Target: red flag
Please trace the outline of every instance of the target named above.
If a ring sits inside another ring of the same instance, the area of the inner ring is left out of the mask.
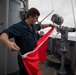
[[[39,69],[39,62],[42,61],[46,61],[46,50],[48,42],[48,38],[49,36],[52,32],[54,28],[53,26],[52,29],[51,29],[44,35],[38,40],[37,45],[34,49],[34,50],[24,54],[25,55],[21,55],[22,57],[22,58],[24,65],[25,66],[28,73],[28,75],[41,75],[41,73]]]
[[[37,45],[42,45],[38,48],[39,56],[39,61],[46,61],[46,51],[48,43],[48,38],[49,36],[52,32],[54,28],[53,26],[52,29],[51,29],[43,36],[38,40]]]

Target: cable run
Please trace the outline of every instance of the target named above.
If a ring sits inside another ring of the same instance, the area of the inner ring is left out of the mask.
[[[61,5],[59,6],[58,9],[56,5],[56,8],[54,9],[56,14],[57,13],[58,14],[65,5],[67,3],[66,0],[63,0],[61,4],[60,3],[58,5]],[[56,10],[55,9],[56,9]]]

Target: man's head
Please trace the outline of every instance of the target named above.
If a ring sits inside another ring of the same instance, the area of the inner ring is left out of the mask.
[[[27,11],[26,18],[27,19],[28,19],[31,25],[32,23],[32,25],[35,24],[35,22],[37,22],[40,15],[40,12],[35,8],[31,8]]]
[[[26,16],[26,18],[29,18],[30,16],[35,17],[36,16],[40,16],[40,12],[35,8],[30,8],[27,13]]]

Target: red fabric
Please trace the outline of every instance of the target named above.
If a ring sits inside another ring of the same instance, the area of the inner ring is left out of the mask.
[[[49,35],[52,33],[53,29],[55,28],[54,27],[48,31],[45,35],[41,37],[40,39],[38,40],[37,45],[40,45],[42,43],[42,45],[39,47],[38,52],[39,52],[39,61],[46,61],[46,50],[48,45],[48,37],[49,37]],[[44,40],[45,40],[45,41]],[[44,41],[44,42],[43,41]]]
[[[24,64],[28,73],[28,75],[41,75],[39,68],[39,59],[38,50],[37,50],[33,53],[31,53],[24,58],[22,58]]]
[[[28,75],[41,75],[41,73],[39,69],[39,62],[42,61],[46,61],[46,50],[48,42],[48,37],[51,33],[53,31],[54,27],[51,29],[43,36],[38,40],[37,45],[34,49],[34,50],[23,55],[22,54],[22,58],[24,65],[25,66],[28,73]]]

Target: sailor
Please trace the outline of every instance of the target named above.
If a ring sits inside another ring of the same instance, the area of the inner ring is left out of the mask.
[[[35,8],[30,8],[27,13],[26,15],[26,19],[24,19],[21,21],[15,24],[14,24],[8,28],[4,30],[1,32],[0,41],[6,45],[11,51],[20,51],[21,54],[23,55],[23,54],[31,51],[35,48],[38,38],[38,30],[40,30],[42,28],[50,27],[54,25],[48,24],[34,24],[39,21],[38,20],[38,19],[40,15],[40,12]],[[18,59],[19,71],[19,75],[28,75],[27,71],[26,70],[22,61],[22,59],[19,53],[18,55]],[[15,42],[10,41],[9,39],[10,39],[13,38],[15,39]]]

